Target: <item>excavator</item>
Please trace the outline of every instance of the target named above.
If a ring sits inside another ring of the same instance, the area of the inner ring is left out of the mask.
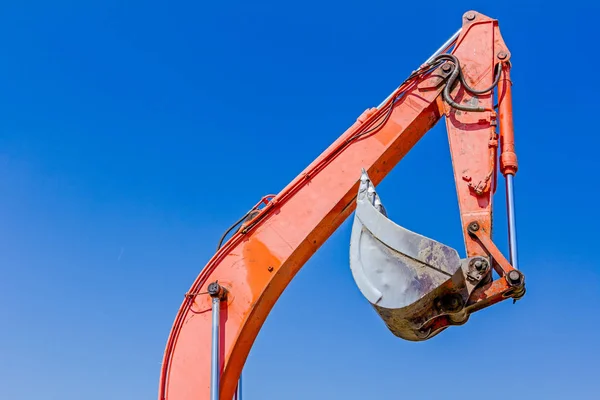
[[[349,269],[360,292],[393,335],[412,342],[429,340],[450,327],[465,324],[473,313],[508,299],[519,300],[525,295],[525,277],[518,268],[513,181],[518,169],[513,133],[511,65],[511,54],[501,36],[498,21],[475,11],[468,11],[462,17],[461,27],[428,59],[416,69],[379,106],[366,109],[346,131],[326,149],[278,194],[265,196],[229,229],[222,238],[215,253],[188,290],[173,323],[164,353],[158,390],[158,400],[242,400],[241,374],[248,354],[272,307],[298,271],[343,222],[354,212],[350,238]],[[463,259],[455,249],[404,228],[389,220],[376,187],[393,168],[443,116],[446,124],[466,255]],[[509,260],[504,256],[492,239],[492,201],[497,187],[498,169],[505,178]]]

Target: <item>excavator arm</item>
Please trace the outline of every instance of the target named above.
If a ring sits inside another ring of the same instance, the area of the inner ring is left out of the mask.
[[[217,250],[185,295],[167,342],[160,377],[159,400],[233,399],[247,355],[272,307],[298,271],[350,214],[356,210],[351,242],[351,270],[360,289],[394,334],[409,340],[427,340],[449,326],[464,323],[470,314],[507,298],[519,299],[524,293],[524,277],[516,268],[516,242],[511,240],[511,263],[504,257],[492,240],[492,198],[496,187],[498,167],[507,178],[512,196],[512,178],[518,169],[514,147],[511,104],[510,53],[501,36],[497,21],[472,11],[464,14],[462,28],[428,60],[416,70],[378,107],[368,109],[327,149],[277,195],[266,196],[239,221],[240,226]],[[388,220],[375,188],[392,169],[443,116],[446,120],[464,235],[467,258],[460,261],[455,250],[404,229]],[[513,205],[508,209],[514,239]],[[404,269],[399,276],[392,271],[399,266]],[[497,280],[492,279],[492,269],[499,275]]]

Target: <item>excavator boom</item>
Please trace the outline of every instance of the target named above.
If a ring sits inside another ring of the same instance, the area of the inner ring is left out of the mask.
[[[451,325],[464,323],[469,314],[507,298],[520,298],[524,293],[524,277],[516,268],[516,258],[507,261],[491,240],[492,216],[492,198],[497,182],[497,158],[503,174],[512,178],[517,169],[512,128],[510,85],[510,53],[501,36],[497,21],[474,11],[464,14],[462,28],[428,60],[418,68],[378,107],[369,109],[280,193],[264,197],[239,221],[241,225],[211,258],[185,295],[167,342],[160,377],[159,400],[234,399],[245,360],[270,310],[297,272],[341,224],[356,210],[351,241],[351,270],[359,288],[393,333],[408,340],[426,340]],[[394,167],[441,117],[445,117],[451,151],[467,257],[462,261],[455,250],[402,228],[388,220],[375,188]],[[498,95],[498,114],[494,106],[494,92]],[[499,279],[492,280],[492,269],[498,273]]]

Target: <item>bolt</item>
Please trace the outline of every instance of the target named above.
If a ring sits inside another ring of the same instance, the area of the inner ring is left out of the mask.
[[[208,292],[211,297],[218,297],[222,292],[222,287],[217,283],[219,282],[214,282],[208,285]]]
[[[449,302],[449,305],[451,309],[455,309],[457,308],[459,304],[458,300],[454,297],[452,297]]]
[[[448,73],[452,70],[452,66],[448,63],[447,63],[442,66],[442,70],[443,72]]]
[[[452,313],[457,312],[462,308],[462,298],[457,294],[450,294],[441,299],[440,304],[442,312],[448,312]]]
[[[271,272],[275,269],[274,268],[273,266],[269,266],[268,269],[269,272]]]
[[[497,54],[497,57],[501,60],[507,59],[508,55],[506,52],[502,51],[501,51]]]
[[[477,271],[482,272],[486,270],[488,266],[488,262],[486,260],[478,259],[473,264]]]
[[[512,270],[508,273],[507,278],[509,284],[514,285],[519,285],[521,282],[521,276],[522,276],[520,272],[516,270]]]
[[[469,224],[468,229],[471,232],[475,232],[479,230],[479,224],[477,222],[473,222]]]
[[[472,21],[474,20],[476,16],[475,17],[475,13],[471,12],[467,14],[466,17],[467,20]]]

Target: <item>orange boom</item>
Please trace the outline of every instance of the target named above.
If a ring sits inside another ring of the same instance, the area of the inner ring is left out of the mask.
[[[450,326],[465,323],[470,314],[508,298],[518,299],[525,294],[524,277],[517,268],[512,179],[517,170],[512,121],[510,66],[511,55],[503,40],[496,20],[475,12],[464,14],[462,28],[428,60],[418,68],[378,107],[367,109],[352,126],[277,195],[266,196],[231,228],[236,231],[222,244],[191,286],[175,319],[165,350],[159,386],[159,400],[229,400],[240,397],[239,379],[247,356],[257,335],[274,304],[298,271],[349,215],[356,210],[350,245],[350,270],[360,290],[393,333],[407,340],[427,340]],[[446,122],[452,158],[467,257],[460,260],[456,250],[407,230],[387,219],[376,186],[443,115]],[[510,263],[492,242],[492,202],[499,167],[506,178],[510,252]],[[500,278],[492,279],[494,269]]]

